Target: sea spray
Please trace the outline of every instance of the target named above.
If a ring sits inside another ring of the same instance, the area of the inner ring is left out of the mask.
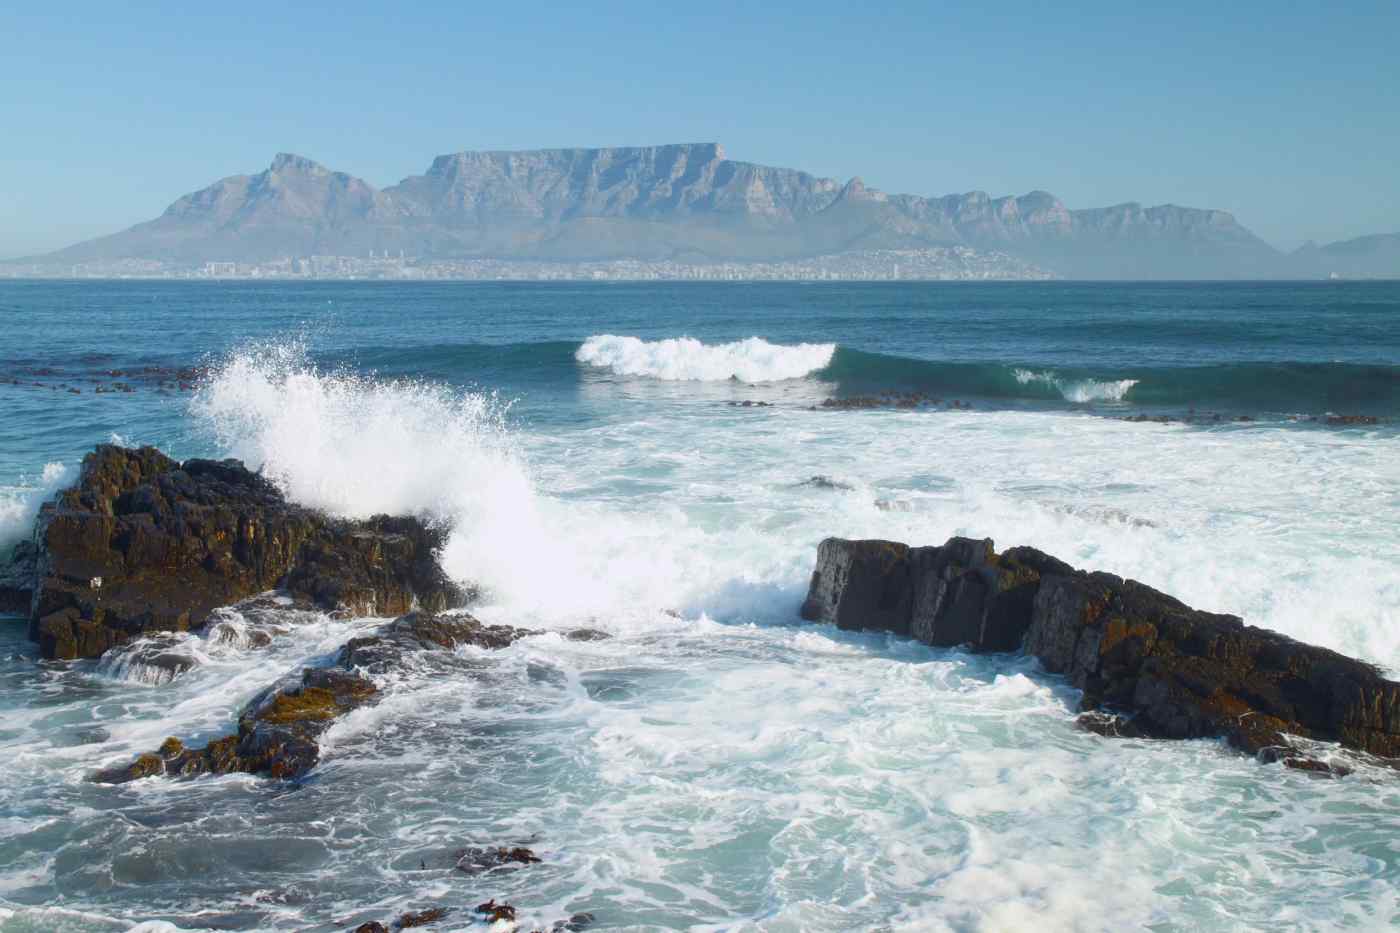
[[[1139,380],[1135,379],[1098,380],[1092,379],[1068,379],[1053,372],[1046,371],[1036,372],[1017,368],[1012,372],[1017,382],[1023,385],[1040,384],[1052,387],[1067,401],[1080,404],[1098,401],[1122,401]]]
[[[718,381],[734,379],[747,383],[773,382],[804,377],[829,365],[837,345],[829,343],[786,346],[771,343],[759,337],[710,346],[688,336],[648,342],[632,336],[596,335],[587,339],[576,353],[577,360],[588,365],[609,369],[617,375],[642,376],[671,381]]]
[[[318,369],[299,342],[293,341],[239,349],[214,368],[191,404],[191,412],[213,436],[221,450],[260,471],[293,500],[342,517],[362,518],[377,514],[414,514],[452,527],[448,549],[455,560],[447,567],[483,586],[510,576],[506,571],[522,550],[539,547],[548,539],[526,466],[503,421],[508,405],[496,396],[415,380],[380,380],[371,376]]]
[[[58,490],[67,485],[77,475],[72,467],[61,462],[51,462],[45,465],[39,477],[33,481],[18,486],[0,490],[0,564],[8,561],[15,544],[29,537],[32,532],[35,518],[42,504]]]
[[[214,366],[189,408],[225,455],[239,458],[274,482],[290,499],[342,517],[362,518],[381,513],[419,515],[451,528],[440,558],[448,574],[482,589],[486,603],[507,606],[514,619],[528,617],[533,624],[572,624],[627,607],[655,613],[695,597],[712,578],[696,573],[695,556],[705,535],[692,529],[678,512],[636,514],[602,503],[578,503],[539,493],[527,459],[506,422],[507,404],[495,396],[414,380],[389,380],[319,368],[298,341],[244,347]]]

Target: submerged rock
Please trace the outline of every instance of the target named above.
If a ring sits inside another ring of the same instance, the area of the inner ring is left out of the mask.
[[[184,641],[189,637],[164,633],[147,638],[143,638],[109,651],[102,659],[98,667],[99,672],[115,678],[155,685],[168,683],[199,664],[199,659]]]
[[[499,903],[492,899],[475,907],[476,913],[483,915],[488,922],[506,921],[510,922],[515,920],[517,913],[516,908],[507,903]]]
[[[436,907],[414,912],[408,912],[400,916],[395,923],[395,929],[402,929],[426,926],[445,919],[449,912],[446,908]]]
[[[189,776],[204,774],[251,773],[283,779],[301,778],[319,762],[320,738],[340,716],[378,700],[378,688],[366,674],[388,671],[402,662],[406,652],[449,649],[468,644],[497,649],[533,632],[502,626],[486,625],[467,615],[444,617],[418,612],[394,620],[372,635],[353,639],[340,649],[332,666],[302,669],[271,685],[246,705],[240,715],[237,732],[195,749],[187,748],[176,738],[167,739],[156,752],[144,754],[129,764],[100,771],[91,780],[103,783],[122,783],[156,775]]]
[[[475,874],[510,865],[540,864],[542,860],[530,849],[522,846],[508,847],[500,846],[492,848],[473,848],[461,851],[456,860],[455,869],[468,874]]]
[[[277,587],[323,610],[343,610],[361,615],[395,615],[420,606],[436,611],[464,604],[467,595],[444,575],[434,556],[443,543],[443,532],[411,517],[380,516],[363,521],[338,520],[288,502],[272,484],[237,461],[188,460],[182,465],[150,446],[135,450],[103,444],[84,459],[80,480],[42,508],[36,524],[36,551],[31,582],[30,635],[46,658],[91,658],[146,633],[185,631],[203,625],[216,609]]]
[[[797,484],[797,485],[819,489],[842,491],[850,491],[855,488],[853,484],[822,474],[817,474]]]
[[[1384,758],[1400,758],[1400,683],[1386,680],[1368,664],[1243,623],[1238,617],[1198,611],[1148,586],[1104,573],[1085,573],[1033,548],[1016,547],[998,555],[991,541],[953,538],[941,547],[913,547],[886,541],[830,539],[822,541],[802,617],[844,628],[886,630],[937,646],[967,645],[974,651],[1024,651],[1083,690],[1083,710],[1102,712],[1083,721],[1086,728],[1105,734],[1176,738],[1222,737],[1260,758],[1310,770],[1339,770],[1310,756],[1297,739],[1329,742]]]

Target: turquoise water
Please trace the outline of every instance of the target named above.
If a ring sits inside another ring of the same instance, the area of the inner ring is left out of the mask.
[[[299,500],[343,515],[412,511],[452,523],[444,564],[487,589],[480,617],[550,631],[587,623],[614,639],[581,645],[545,633],[499,653],[429,657],[385,687],[386,701],[335,726],[322,766],[297,787],[240,777],[97,787],[82,777],[176,735],[196,742],[229,730],[242,703],[284,671],[324,656],[372,620],[305,619],[268,649],[184,638],[196,666],[168,684],[134,664],[40,664],[18,621],[0,623],[0,748],[10,762],[0,794],[0,930],[248,929],[337,930],[434,904],[466,908],[494,896],[518,905],[527,930],[587,909],[604,929],[852,930],[1386,928],[1400,922],[1400,790],[1389,775],[1326,782],[1254,763],[1215,743],[1114,742],[1074,730],[1075,692],[1022,659],[970,656],[796,621],[817,541],[830,534],[935,543],[960,533],[1040,546],[1076,563],[1136,577],[1194,604],[1400,668],[1400,284],[476,285],[472,284],[0,283],[0,548],[25,534],[35,506],[99,440],[157,444],[175,456],[239,455]],[[504,843],[533,845],[546,863],[484,879],[451,871],[453,850]],[[914,390],[944,400],[923,410],[813,411],[825,398]],[[1327,415],[1373,415],[1377,423],[1328,427]],[[1197,421],[1126,422],[1138,413]]]

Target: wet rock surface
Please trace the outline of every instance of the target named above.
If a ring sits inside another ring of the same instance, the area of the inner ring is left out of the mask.
[[[843,411],[881,409],[894,409],[909,410],[932,409],[941,407],[951,409],[971,409],[973,405],[960,399],[945,400],[919,391],[885,390],[876,394],[868,395],[829,397],[816,406],[812,406],[812,410]]]
[[[1131,415],[1123,416],[1121,420],[1132,423],[1184,424],[1193,425],[1214,425],[1230,423],[1248,424],[1278,416],[1241,414],[1229,414],[1191,409],[1183,414],[1169,414],[1165,413],[1151,414],[1140,412]],[[1377,416],[1356,414],[1339,415],[1328,414],[1324,415],[1290,415],[1285,419],[1290,422],[1299,423],[1320,424],[1331,427],[1377,426],[1383,420]]]
[[[123,783],[156,775],[189,776],[204,774],[248,773],[283,779],[301,778],[319,762],[320,738],[342,715],[377,701],[379,690],[369,675],[386,672],[401,664],[407,652],[452,649],[466,644],[493,649],[504,647],[532,631],[484,624],[468,615],[437,616],[419,611],[390,622],[371,635],[355,638],[343,645],[331,666],[306,668],[288,675],[264,690],[245,706],[239,717],[237,732],[198,748],[188,748],[177,738],[168,739],[154,752],[143,754],[131,763],[97,772],[92,780],[102,783]]]
[[[1083,691],[1084,727],[1101,734],[1164,738],[1222,737],[1241,750],[1297,768],[1335,773],[1344,769],[1316,759],[1304,746],[1323,741],[1385,759],[1400,759],[1400,683],[1385,680],[1371,665],[1246,624],[1236,617],[1200,611],[1143,584],[1104,573],[1085,573],[1033,548],[1019,547],[997,554],[991,541],[955,537],[940,547],[913,547],[889,541],[831,539],[822,541],[802,617],[847,629],[886,630],[937,646],[967,645],[974,651],[1024,651]]]
[[[31,581],[30,635],[46,658],[90,658],[147,633],[185,631],[202,626],[216,609],[277,587],[322,610],[343,610],[361,615],[394,615],[418,606],[435,611],[462,605],[469,596],[444,576],[435,558],[444,533],[414,518],[380,516],[364,521],[338,520],[288,502],[272,484],[237,461],[190,460],[180,464],[150,446],[136,450],[103,444],[84,459],[80,480],[43,507],[37,520]]]
[[[26,616],[30,615],[34,584],[36,578],[38,552],[31,541],[18,542],[7,562],[0,550],[0,614]]]
[[[493,899],[476,906],[475,912],[483,917],[489,922],[494,923],[498,921],[512,922],[516,919],[517,911],[515,907],[507,903],[498,903]]]
[[[403,929],[427,926],[446,918],[449,912],[447,909],[438,907],[415,912],[407,912],[400,916],[394,925],[395,929]]]
[[[508,847],[500,846],[489,848],[471,848],[458,852],[454,869],[467,874],[475,874],[509,866],[537,864],[542,861],[531,849],[521,846]]]
[[[122,368],[93,365],[94,360],[80,361],[63,361],[50,364],[32,362],[24,363],[0,373],[0,384],[58,392],[83,394],[85,386],[93,394],[129,395],[141,391],[167,394],[192,392],[209,373],[205,367],[197,365],[148,364]]]

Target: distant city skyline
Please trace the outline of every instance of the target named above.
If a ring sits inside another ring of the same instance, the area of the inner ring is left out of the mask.
[[[296,152],[384,187],[426,169],[425,152],[718,141],[733,159],[792,167],[897,193],[937,195],[982,189],[996,196],[1046,189],[1077,209],[1133,201],[1222,209],[1279,248],[1400,230],[1400,66],[1391,46],[1400,29],[1400,4],[1363,2],[1294,10],[1251,1],[1224,8],[1197,2],[1152,11],[1105,3],[1051,11],[1017,2],[991,12],[964,5],[893,4],[857,15],[847,6],[821,2],[753,8],[722,3],[676,12],[629,2],[589,11],[541,2],[529,10],[421,5],[411,11],[351,3],[328,10],[254,3],[211,13],[158,3],[136,11],[88,3],[13,11],[0,38],[0,114],[10,142],[0,153],[0,258],[40,253],[150,219],[176,198],[228,175],[258,172],[278,150]]]

